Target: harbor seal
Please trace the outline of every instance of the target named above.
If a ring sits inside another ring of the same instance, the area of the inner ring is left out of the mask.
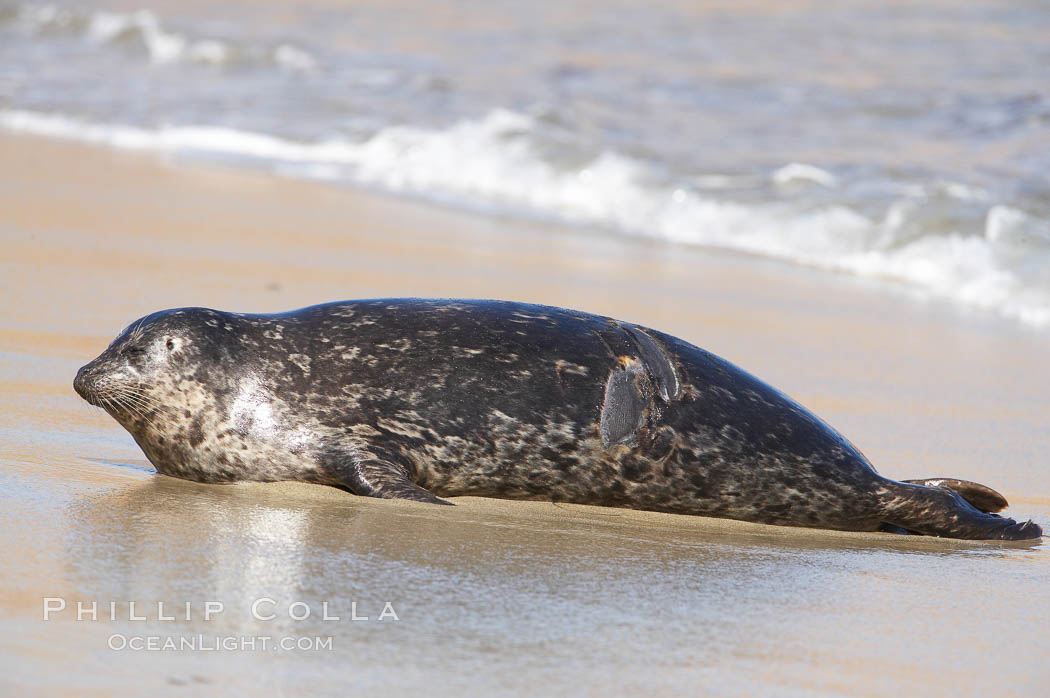
[[[103,408],[128,430],[160,473],[205,483],[296,480],[340,486],[358,495],[448,504],[439,497],[469,495],[514,499],[539,499],[727,518],[770,524],[857,531],[893,531],[959,538],[1015,540],[1040,537],[1040,526],[994,515],[1007,504],[1000,494],[979,484],[949,478],[897,482],[881,476],[850,442],[789,397],[727,361],[682,340],[642,326],[566,309],[502,301],[380,299],[330,303],[279,314],[241,314],[194,307],[163,311],[142,318],[123,331],[101,355],[78,371],[73,388],[90,403]]]

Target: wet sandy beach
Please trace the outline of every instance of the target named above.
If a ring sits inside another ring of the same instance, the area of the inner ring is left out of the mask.
[[[298,484],[205,486],[157,476],[126,431],[72,393],[72,376],[130,321],[155,309],[193,305],[267,313],[345,297],[418,296],[505,298],[572,307],[657,327],[718,353],[790,394],[845,434],[891,478],[954,476],[989,484],[1010,499],[1009,515],[1050,525],[1050,483],[1046,476],[1050,335],[998,318],[876,287],[870,282],[744,257],[476,217],[368,193],[39,140],[0,137],[0,255],[3,307],[0,323],[0,560],[0,692],[6,695],[364,694],[491,695],[979,695],[1036,695],[1042,690],[1050,640],[1050,553],[1046,543],[1000,544],[808,530],[577,506],[459,498],[455,509],[360,499],[333,489]],[[323,644],[304,649],[135,650],[119,643],[145,637],[192,638],[207,648],[227,637],[291,637]],[[98,602],[99,620],[76,619],[76,602]],[[43,621],[46,597],[67,604]],[[130,601],[147,620],[131,620]],[[224,606],[205,619],[208,602]]]

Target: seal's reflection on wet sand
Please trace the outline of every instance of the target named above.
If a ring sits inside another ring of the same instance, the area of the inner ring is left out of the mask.
[[[746,660],[740,651],[791,656],[810,645],[843,657],[887,653],[881,639],[900,613],[885,614],[884,605],[911,604],[915,613],[935,617],[959,613],[975,592],[993,583],[998,560],[1007,565],[1038,543],[984,543],[887,534],[861,534],[775,527],[706,518],[544,503],[457,497],[455,508],[357,497],[334,488],[297,483],[204,485],[158,476],[146,483],[78,502],[70,509],[70,528],[83,533],[66,557],[71,577],[87,598],[139,600],[146,603],[195,601],[194,619],[167,624],[183,633],[285,634],[332,636],[341,652],[352,652],[356,662],[381,664],[393,654],[412,657],[413,672],[439,671],[452,656],[471,663],[487,661],[543,666],[578,661],[600,665],[637,660],[638,646],[625,646],[611,628],[629,627],[642,645],[670,636],[691,639],[678,646],[660,645],[660,659],[671,667]],[[929,610],[914,591],[936,584],[939,573],[968,566],[976,578],[959,593],[958,606]],[[796,637],[798,624],[812,628],[863,625],[865,631],[844,647],[828,647],[820,634]],[[205,599],[224,603],[225,612],[205,623],[198,610]],[[252,603],[272,598],[273,620],[252,618]],[[226,670],[197,657],[198,674],[221,678]],[[312,615],[300,622],[288,617],[290,603],[306,604]],[[376,619],[387,601],[396,609],[398,621]],[[957,621],[965,632],[978,630],[965,615]],[[369,621],[350,621],[352,611]],[[323,620],[325,610],[340,621]]]

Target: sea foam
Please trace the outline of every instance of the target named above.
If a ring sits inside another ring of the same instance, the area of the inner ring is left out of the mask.
[[[151,63],[159,65],[178,63],[206,63],[218,65],[240,63],[269,63],[287,70],[310,72],[316,69],[318,61],[311,53],[288,43],[280,43],[273,46],[261,44],[246,44],[210,37],[194,37],[166,28],[154,13],[146,9],[126,13],[106,11],[90,11],[47,5],[26,4],[17,7],[14,19],[27,32],[62,32],[102,46],[140,45]]]

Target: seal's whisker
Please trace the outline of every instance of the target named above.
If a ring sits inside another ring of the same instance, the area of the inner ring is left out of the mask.
[[[136,413],[142,420],[147,426],[156,431],[158,430],[155,422],[150,417],[146,415],[136,411]]]
[[[152,413],[157,411],[154,404],[143,396],[128,392],[123,385],[115,391],[115,397],[126,406],[128,410],[139,417],[151,427],[156,428]]]
[[[124,389],[119,389],[117,393],[121,399],[149,406],[153,402],[149,397],[142,394],[133,393]]]
[[[119,411],[119,407],[115,405],[113,399],[107,395],[103,395],[101,398],[104,405],[104,409],[108,412],[113,411]]]
[[[99,391],[99,394],[104,397],[106,403],[115,409],[125,409],[130,410],[134,404],[140,404],[143,399],[128,392],[125,387],[119,384],[104,384]]]
[[[130,384],[122,384],[114,386],[114,391],[118,393],[123,397],[134,397],[148,401],[156,402],[155,397],[141,387]]]
[[[147,403],[136,397],[128,394],[117,393],[115,397],[123,404],[127,405],[130,408],[137,408],[146,409],[150,406]]]
[[[152,429],[156,430],[157,426],[153,419],[140,407],[134,403],[128,403],[129,411],[141,419]]]
[[[152,394],[142,386],[134,384],[123,384],[118,387],[125,393],[139,395],[152,398]]]
[[[159,412],[163,412],[171,408],[167,406],[148,395],[132,393],[126,393],[122,396],[129,401],[134,401],[148,409]]]

